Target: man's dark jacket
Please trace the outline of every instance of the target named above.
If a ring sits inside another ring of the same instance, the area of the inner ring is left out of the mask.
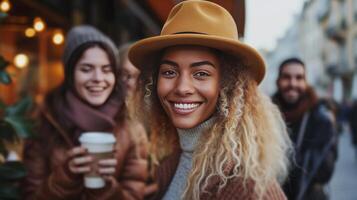
[[[324,200],[328,198],[323,190],[323,186],[328,183],[333,173],[334,168],[334,164],[337,158],[337,143],[335,121],[333,114],[325,105],[319,102],[313,90],[309,88],[306,93],[299,101],[296,105],[290,105],[286,104],[280,94],[276,93],[273,97],[273,101],[278,105],[281,110],[289,129],[289,135],[295,147],[295,152],[293,157],[291,170],[287,179],[283,186],[283,188],[289,200]],[[305,117],[306,121],[304,131],[300,131]]]

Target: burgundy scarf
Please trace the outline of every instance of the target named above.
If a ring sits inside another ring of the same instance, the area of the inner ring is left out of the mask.
[[[273,97],[273,102],[277,104],[280,109],[281,113],[282,112],[286,122],[289,123],[294,123],[300,120],[303,116],[305,112],[309,110],[317,104],[318,100],[317,96],[314,90],[310,87],[308,87],[304,96],[294,105],[289,105],[285,102],[280,93],[276,93]]]
[[[70,91],[66,91],[64,97],[64,98],[53,99],[54,101],[54,113],[52,113],[53,117],[60,122],[60,124],[66,131],[69,137],[76,143],[78,138],[82,132],[91,131],[112,131],[116,125],[115,117],[119,111],[122,104],[118,99],[112,96],[106,103],[98,107],[93,107],[89,105],[80,99]]]

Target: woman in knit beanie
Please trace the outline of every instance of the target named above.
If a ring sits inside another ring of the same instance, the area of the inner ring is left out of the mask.
[[[63,84],[46,96],[44,103],[40,108],[39,115],[40,121],[37,138],[26,142],[24,154],[24,161],[28,174],[23,184],[23,199],[130,199],[142,199],[147,175],[146,148],[147,139],[144,132],[130,132],[128,125],[130,121],[127,116],[125,102],[125,90],[120,79],[120,69],[117,60],[117,50],[114,44],[107,36],[90,26],[76,26],[69,31],[63,55],[63,61],[65,76]],[[88,150],[80,145],[78,140],[82,133],[91,131],[102,132],[111,132],[116,138],[115,153],[113,158],[98,160],[97,169],[93,169],[94,158],[88,154]],[[84,174],[94,170],[101,175],[106,181],[104,188],[92,189],[84,187],[83,178]]]
[[[133,64],[141,70],[143,96],[142,114],[152,120],[150,130],[151,153],[157,166],[154,176],[158,185],[159,190],[152,195],[152,199],[174,200],[182,199],[199,200],[251,200],[256,199],[277,200],[286,199],[278,183],[286,176],[288,165],[288,155],[291,145],[285,126],[278,109],[269,98],[259,91],[258,86],[265,74],[265,63],[256,50],[238,40],[237,26],[228,11],[216,4],[208,1],[188,0],[176,5],[171,11],[160,35],[139,41],[132,46],[129,52],[129,57]]]

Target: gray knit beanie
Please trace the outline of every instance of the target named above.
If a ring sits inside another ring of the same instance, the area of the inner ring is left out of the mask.
[[[111,49],[115,57],[116,60],[118,52],[117,48],[111,39],[95,28],[91,26],[87,25],[80,25],[74,27],[69,31],[67,35],[66,42],[63,54],[62,60],[65,67],[65,71],[68,71],[68,63],[71,57],[77,48],[86,43],[91,42],[97,42],[101,43],[105,45]],[[117,60],[115,64],[119,63],[117,62]]]

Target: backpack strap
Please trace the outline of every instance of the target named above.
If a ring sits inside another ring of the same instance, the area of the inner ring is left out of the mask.
[[[299,129],[297,141],[296,145],[296,149],[299,150],[302,144],[303,140],[306,130],[307,123],[310,116],[310,112],[306,112],[303,117],[302,122]]]

